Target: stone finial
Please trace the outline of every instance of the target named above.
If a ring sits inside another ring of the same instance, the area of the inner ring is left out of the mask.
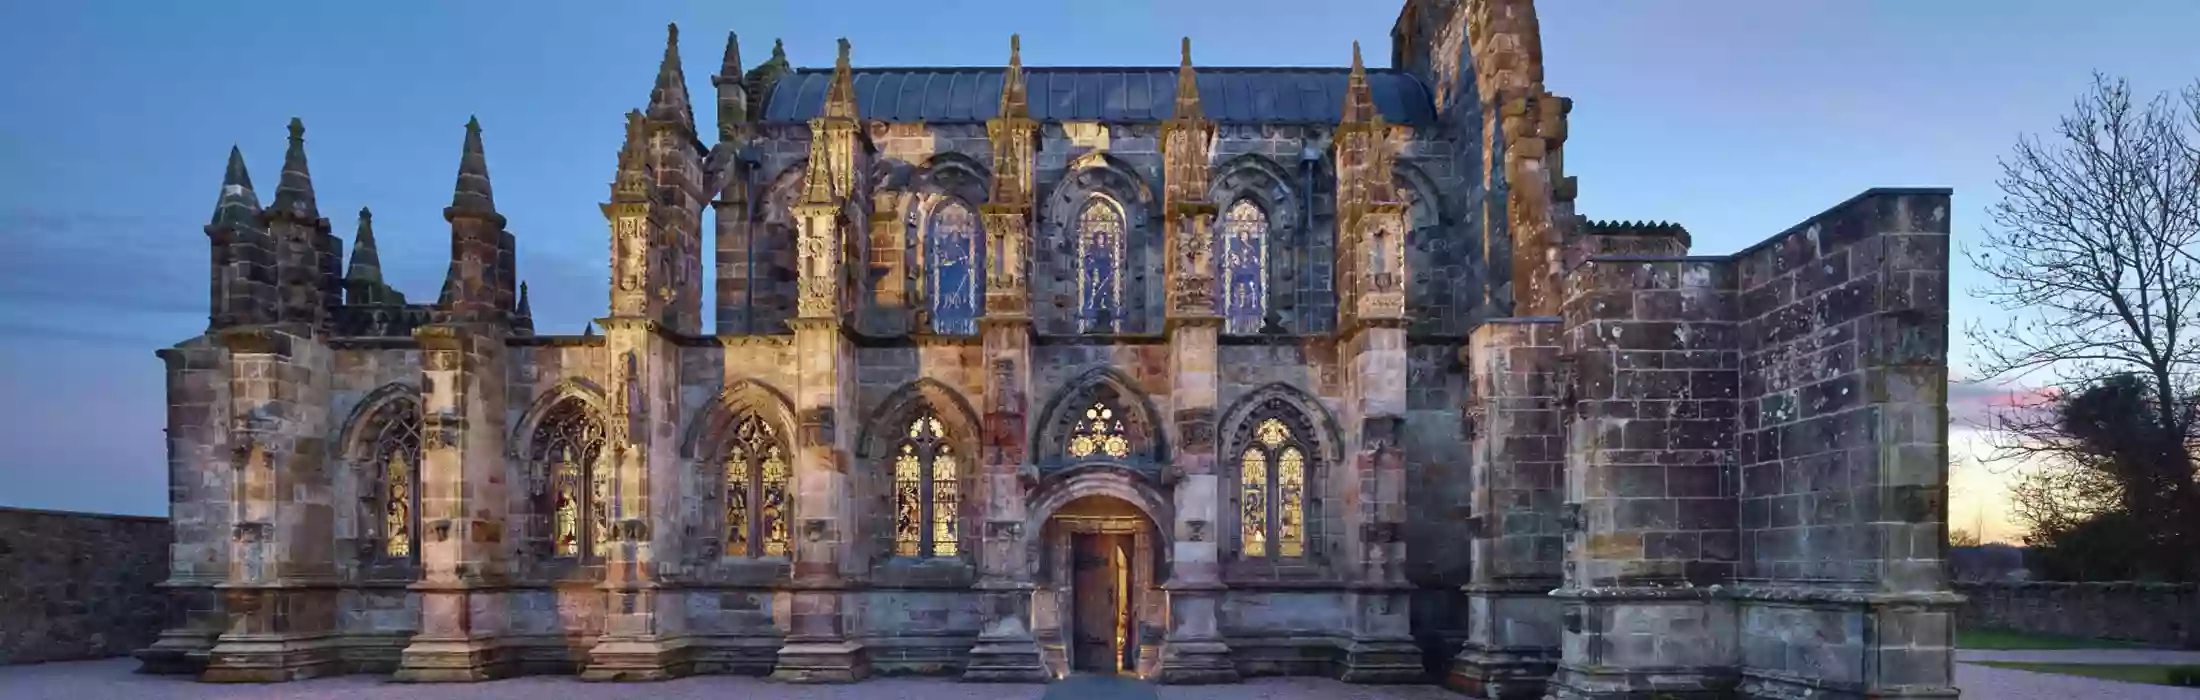
[[[253,187],[240,149],[234,145],[228,159],[217,207],[210,220],[210,226],[222,226],[256,221],[262,210]]]
[[[377,245],[372,228],[372,216],[370,208],[362,207],[359,213],[359,218],[351,260],[346,275],[347,282],[353,284],[369,282],[378,284],[382,282]]]
[[[304,128],[301,120],[293,117],[288,124],[289,140],[282,172],[274,199],[270,207],[271,211],[309,221],[318,217],[316,202],[304,147]]]
[[[1181,58],[1175,100],[1174,119],[1203,119],[1203,111],[1191,57],[1191,43],[1189,37],[1184,37],[1181,42]]]
[[[746,111],[759,119],[765,112],[770,92],[780,77],[791,68],[781,41],[775,39],[770,57],[765,61],[750,69],[742,75],[741,81],[747,94]]]
[[[1023,73],[1020,55],[1020,35],[1011,34],[1011,54],[1003,79],[1003,87],[998,117],[1007,118],[1021,118],[1028,117],[1028,99],[1026,89],[1026,81]]]
[[[668,24],[665,50],[651,93],[647,113],[655,122],[677,124],[685,128],[690,136],[695,133],[691,104],[678,52],[678,30],[676,24]]]
[[[520,282],[518,300],[512,324],[515,333],[519,335],[532,336],[534,332],[534,327],[530,302],[526,282]]]
[[[845,119],[854,119],[858,117],[856,100],[851,67],[851,43],[844,37],[838,40],[838,54],[822,114],[824,118]]]
[[[519,293],[516,311],[516,315],[526,318],[532,318],[531,303],[527,283],[523,281],[519,285]]]
[[[466,134],[462,150],[462,157],[455,185],[451,210],[484,214],[493,213],[495,209],[478,118],[470,118],[466,126]]]
[[[1362,57],[1360,45],[1356,40],[1353,44],[1353,54],[1341,121],[1345,123],[1364,123],[1372,121],[1378,116],[1375,108]]]

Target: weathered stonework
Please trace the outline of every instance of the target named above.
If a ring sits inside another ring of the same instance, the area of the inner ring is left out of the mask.
[[[173,534],[166,519],[0,508],[0,664],[90,659],[124,655],[152,644],[172,613],[172,597],[157,586],[168,574],[169,549]]]
[[[1946,694],[1948,593],[1937,572],[1944,434],[1946,192],[1875,190],[1738,257],[1691,258],[1679,227],[1593,224],[1574,215],[1575,185],[1561,167],[1569,102],[1544,91],[1535,11],[1527,0],[1411,0],[1399,17],[1390,68],[1199,69],[1186,48],[1174,67],[1099,72],[1025,67],[1012,38],[1007,69],[856,69],[845,41],[832,70],[790,68],[781,54],[745,73],[734,42],[716,76],[717,144],[697,132],[673,32],[646,107],[630,113],[604,207],[609,299],[584,335],[535,335],[506,225],[491,197],[481,126],[469,123],[451,208],[452,264],[437,302],[414,305],[384,283],[365,213],[348,274],[335,279],[296,129],[275,206],[263,212],[236,158],[208,233],[214,252],[209,333],[161,352],[169,368],[174,540],[167,586],[179,611],[141,656],[150,670],[255,682],[356,671],[434,682],[553,672],[612,682],[736,672],[799,682],[851,682],[876,674],[944,674],[975,681],[1040,681],[1082,669],[1201,684],[1272,674],[1322,674],[1362,683],[1444,683],[1477,697],[1890,697]],[[715,335],[703,335],[703,209],[715,216]],[[1284,84],[1333,101],[1248,100]]]

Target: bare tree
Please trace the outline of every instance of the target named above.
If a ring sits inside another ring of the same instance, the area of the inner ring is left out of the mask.
[[[2194,447],[2199,446],[2200,346],[2200,108],[2200,85],[2139,102],[2126,82],[2098,76],[2048,138],[2023,137],[2002,164],[2001,200],[1988,209],[1992,225],[1966,254],[1989,281],[1971,293],[2004,312],[1996,323],[1974,322],[1967,330],[1984,376],[2045,387],[2034,401],[1996,412],[1990,419],[1994,461],[2028,468],[2015,493],[2016,517],[2032,529],[2028,540],[2068,532],[2109,512],[2128,515],[2172,541],[2185,575],[2200,574],[2200,556],[2191,556],[2185,532],[2200,540],[2200,487],[2194,486]]]

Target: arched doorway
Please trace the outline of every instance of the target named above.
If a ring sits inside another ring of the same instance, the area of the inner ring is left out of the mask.
[[[1072,673],[1144,675],[1157,658],[1166,611],[1157,566],[1163,552],[1155,525],[1142,508],[1113,495],[1095,494],[1073,498],[1046,518],[1042,533],[1042,580],[1036,625],[1057,675]]]

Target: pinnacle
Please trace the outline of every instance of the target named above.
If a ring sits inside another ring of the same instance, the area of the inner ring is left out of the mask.
[[[462,149],[462,156],[455,185],[451,209],[479,213],[493,213],[495,208],[478,119],[470,116]]]
[[[359,213],[359,221],[351,260],[346,275],[346,282],[381,281],[378,248],[372,230],[372,214],[370,209],[363,206]]]
[[[522,281],[519,285],[519,295],[516,307],[516,315],[523,317],[531,317],[531,305],[529,297],[527,282]]]
[[[1181,44],[1181,60],[1175,102],[1174,118],[1179,119],[1203,119],[1203,113],[1194,70],[1191,59],[1191,42],[1189,37],[1183,37]]]
[[[304,127],[300,119],[293,117],[288,124],[289,142],[277,192],[269,209],[303,219],[317,218],[318,213],[304,146]]]
[[[1020,118],[1028,116],[1028,100],[1020,55],[1020,35],[1011,34],[1011,54],[1003,80],[1003,88],[997,116],[1004,118]]]
[[[651,94],[647,112],[653,120],[681,124],[691,134],[695,134],[691,104],[678,52],[678,29],[676,24],[668,24],[664,55]]]
[[[787,63],[787,58],[782,39],[775,38],[773,44],[771,60],[781,63]]]
[[[241,149],[233,145],[228,161],[216,209],[210,221],[210,226],[244,223],[257,219],[261,208],[251,183]]]
[[[858,117],[851,65],[851,44],[845,37],[838,39],[838,55],[826,98],[823,115],[828,118],[852,119]]]
[[[1358,42],[1354,42],[1352,67],[1348,76],[1346,93],[1341,118],[1342,123],[1361,123],[1373,121],[1377,115],[1364,67]]]
[[[739,40],[736,32],[729,31],[720,76],[737,80],[742,76]]]

